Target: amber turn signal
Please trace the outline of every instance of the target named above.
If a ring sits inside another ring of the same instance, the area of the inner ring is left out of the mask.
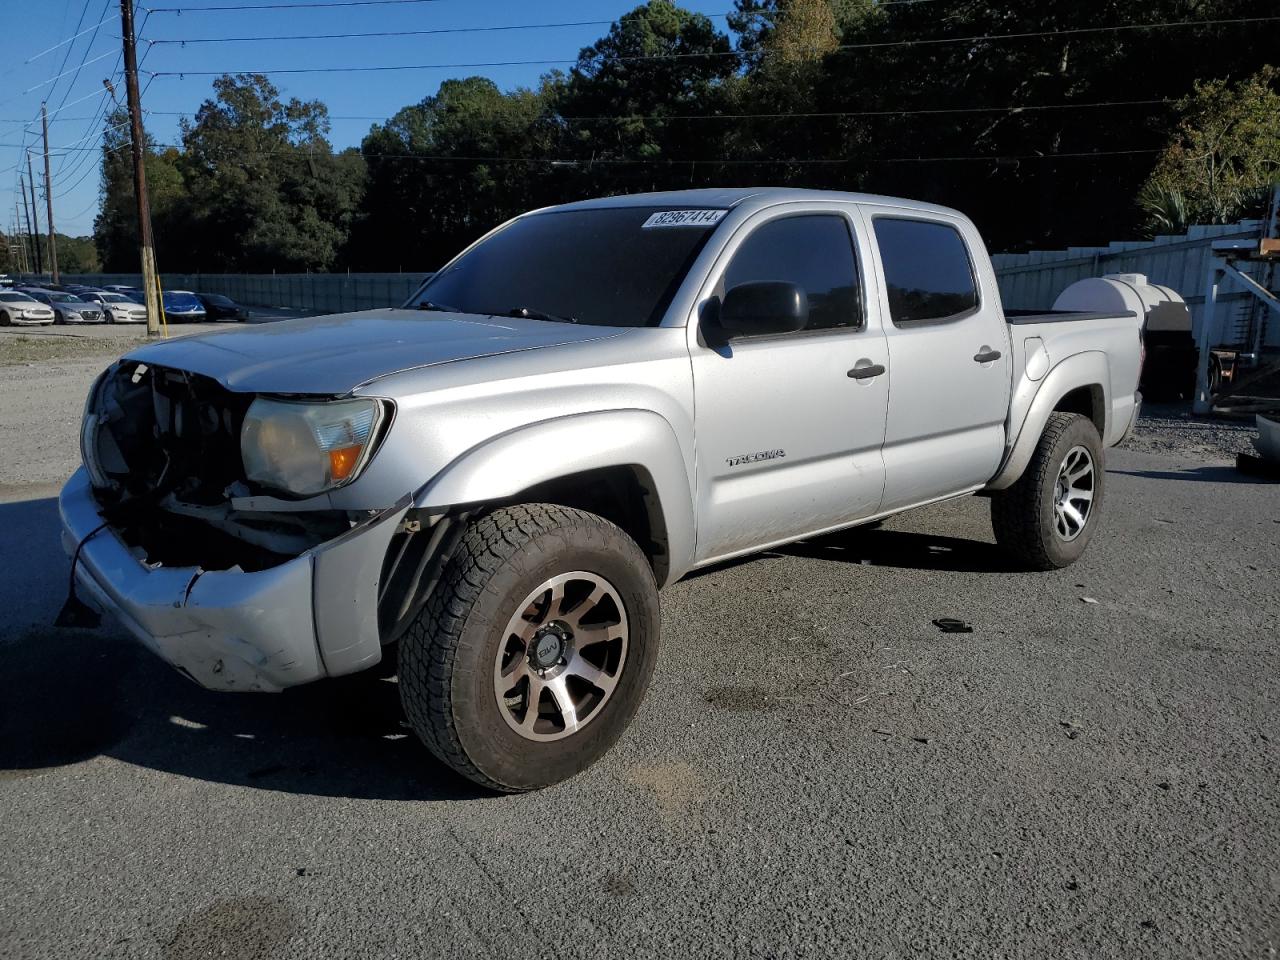
[[[330,467],[332,479],[336,481],[344,480],[349,477],[356,465],[363,447],[362,445],[356,445],[329,450]]]

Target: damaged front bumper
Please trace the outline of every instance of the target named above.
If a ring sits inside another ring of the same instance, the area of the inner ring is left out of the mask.
[[[105,522],[83,467],[67,482],[60,495],[63,546],[71,556],[81,546],[75,573],[76,585],[103,610],[114,615],[140,642],[202,686],[217,690],[276,691],[325,677],[353,673],[376,665],[382,659],[377,610],[380,577],[388,546],[410,506],[409,500],[373,515],[344,534],[279,565],[255,572],[147,565]]]

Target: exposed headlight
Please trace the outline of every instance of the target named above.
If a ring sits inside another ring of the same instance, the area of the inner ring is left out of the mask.
[[[384,403],[368,398],[326,402],[299,402],[257,398],[248,408],[241,431],[241,451],[247,479],[266,487],[297,496],[310,496],[341,486],[355,478],[367,460],[384,414]]]

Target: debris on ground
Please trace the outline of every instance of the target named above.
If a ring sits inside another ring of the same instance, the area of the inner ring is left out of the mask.
[[[1082,734],[1083,730],[1069,721],[1060,721],[1060,725],[1069,739],[1076,739]]]
[[[959,619],[949,618],[939,618],[932,621],[934,625],[938,627],[941,632],[950,634],[969,633],[973,633],[973,627],[968,623]]]

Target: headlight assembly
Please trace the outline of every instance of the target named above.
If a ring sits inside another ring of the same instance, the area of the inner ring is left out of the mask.
[[[295,496],[311,496],[342,486],[355,478],[369,458],[386,410],[385,402],[369,398],[324,402],[304,402],[257,398],[248,408],[241,431],[241,451],[247,479],[268,488]]]

